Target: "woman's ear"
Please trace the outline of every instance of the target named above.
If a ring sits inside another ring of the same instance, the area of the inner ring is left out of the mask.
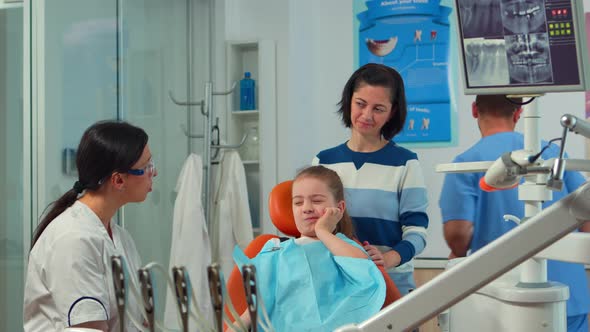
[[[123,191],[125,188],[125,179],[123,178],[123,174],[116,172],[111,175],[110,180],[111,183],[114,188],[119,191]]]

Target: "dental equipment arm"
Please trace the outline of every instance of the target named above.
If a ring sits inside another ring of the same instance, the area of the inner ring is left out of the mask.
[[[242,267],[242,275],[244,288],[245,290],[247,306],[247,312],[251,322],[251,331],[256,332],[258,329],[258,324],[260,324],[264,332],[275,332],[267,312],[262,298],[259,293],[256,276],[256,270],[255,265],[247,264]],[[261,316],[258,316],[258,312],[260,312]]]
[[[590,123],[580,119],[570,114],[566,114],[561,117],[560,122],[564,129],[561,140],[560,155],[554,162],[549,178],[547,182],[547,186],[554,190],[560,191],[563,186],[563,178],[566,165],[566,160],[564,157],[564,151],[566,139],[568,131],[577,133],[587,138],[590,138]]]
[[[119,318],[120,331],[125,331],[125,313],[126,291],[126,287],[125,282],[126,282],[123,258],[120,256],[112,256],[111,259],[112,274],[114,285],[115,295]]]
[[[566,235],[590,218],[590,183],[586,183],[577,190],[531,218],[516,228],[479,250],[451,269],[442,273],[426,284],[387,307],[371,318],[357,325],[348,325],[336,330],[338,332],[367,331],[406,331],[417,327],[424,322],[453,305],[488,283]]]
[[[218,263],[214,263],[207,267],[210,293],[212,303],[215,315],[216,315],[216,325],[217,331],[221,332],[223,328],[223,322],[225,322],[229,330],[241,332],[248,332],[248,328],[245,326],[243,321],[236,311],[225,287],[225,279]],[[224,305],[224,302],[227,303],[227,309],[235,321],[234,323],[228,318],[223,309]]]
[[[158,279],[152,277],[154,276],[154,272],[158,271],[165,281],[164,283],[171,290],[175,291],[175,282],[172,277],[162,265],[156,262],[150,262],[138,271],[141,279],[143,274],[147,271],[152,281],[152,282]],[[198,326],[198,331],[209,332],[214,331],[200,313],[197,306],[194,293],[191,293],[194,310],[190,310],[190,305],[188,309],[190,317],[194,319]],[[163,323],[157,319],[154,314],[154,329],[164,332],[178,332],[178,330],[165,327]],[[149,300],[149,295],[141,293],[143,294],[136,296],[138,299],[143,298],[144,308],[146,310],[151,306],[145,303],[146,295]],[[156,297],[152,295],[153,299],[153,311],[157,311],[157,306],[155,301]],[[155,294],[156,285],[152,285],[151,293]],[[150,321],[149,314],[144,312],[146,321]],[[140,284],[145,282],[145,280],[140,280]],[[141,284],[141,287],[147,287],[147,285]],[[179,317],[179,325],[181,325],[180,316]],[[188,274],[186,274],[186,278],[188,281]],[[188,282],[190,286],[190,280]]]
[[[255,272],[256,270],[254,265],[244,265],[242,268],[242,273],[243,283],[245,291],[246,296],[247,310],[250,318],[251,324],[251,332],[257,332],[258,328],[257,320],[257,304],[258,296],[257,291],[256,276]]]
[[[590,123],[570,114],[566,114],[561,117],[560,122],[562,126],[570,131],[574,132],[583,136],[590,139]]]
[[[173,267],[172,272],[177,300],[178,309],[181,318],[182,328],[183,332],[188,332],[188,326],[189,304],[189,290],[190,286],[184,267]]]
[[[219,264],[215,263],[207,267],[208,273],[209,288],[212,304],[214,310],[216,327],[219,332],[223,331],[223,297],[222,286],[223,282],[220,276],[220,269]]]
[[[146,313],[150,332],[155,332],[155,310],[154,293],[154,289],[152,283],[152,279],[150,270],[146,268],[142,268],[138,270],[138,277],[140,285],[143,302],[144,309]]]

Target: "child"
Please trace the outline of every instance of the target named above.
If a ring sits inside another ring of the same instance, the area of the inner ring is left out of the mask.
[[[258,255],[250,260],[238,250],[233,254],[240,268],[244,264],[255,264],[257,274],[258,296],[262,297],[265,308],[276,331],[331,331],[343,325],[364,321],[379,311],[385,299],[385,282],[378,268],[370,259],[362,247],[352,240],[352,222],[345,210],[344,191],[342,183],[336,172],[322,166],[312,166],[301,171],[294,180],[292,190],[292,207],[296,226],[301,234],[300,238],[280,242],[277,238],[267,242]],[[247,311],[241,316],[249,327],[251,323]]]

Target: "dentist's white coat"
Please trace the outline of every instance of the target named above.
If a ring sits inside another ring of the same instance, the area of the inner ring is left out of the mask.
[[[216,180],[212,187],[214,192],[213,209],[211,228],[213,247],[213,260],[219,263],[225,278],[227,280],[234,265],[232,254],[236,244],[243,249],[253,240],[253,233],[244,166],[237,151],[233,150],[223,151],[222,159],[217,170]]]
[[[201,157],[195,154],[190,154],[184,164],[176,185],[177,196],[175,200],[170,258],[168,272],[175,266],[184,266],[189,275],[200,312],[208,321],[212,323],[213,313],[209,292],[207,274],[207,266],[211,264],[211,247],[201,199],[202,185],[202,174],[203,166]],[[166,327],[180,329],[175,291],[166,286],[167,291],[164,321]],[[190,325],[195,326],[192,320]]]

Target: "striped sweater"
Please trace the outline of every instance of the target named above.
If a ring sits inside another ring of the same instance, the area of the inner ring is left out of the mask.
[[[421,169],[416,154],[390,142],[379,150],[368,153],[356,152],[349,149],[346,143],[320,152],[314,159],[312,164],[325,166],[337,172],[344,184],[347,209],[353,221],[357,238],[361,241],[367,241],[384,252],[395,250],[401,255],[401,264],[389,272],[413,272],[412,258],[424,250],[426,243],[426,229],[428,225],[428,217],[426,213],[428,202]]]

